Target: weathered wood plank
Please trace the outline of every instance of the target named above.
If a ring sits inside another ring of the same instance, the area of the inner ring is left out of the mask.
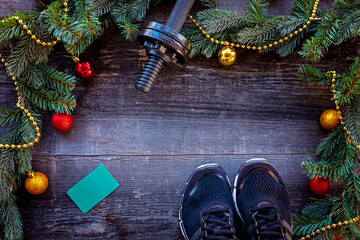
[[[261,156],[180,156],[173,157],[165,156],[141,156],[137,157],[121,156],[72,156],[50,157],[34,155],[34,169],[40,169],[47,174],[50,180],[49,189],[43,194],[39,196],[34,196],[24,192],[19,198],[19,204],[24,221],[26,238],[39,240],[46,239],[181,239],[181,235],[178,225],[178,211],[180,198],[187,178],[198,165],[211,162],[216,162],[222,165],[227,172],[232,183],[238,169],[248,158]],[[103,163],[119,183],[120,187],[92,210],[85,214],[80,211],[66,194],[66,191],[96,167]],[[309,194],[307,188],[307,179],[301,171],[299,166],[304,155],[291,156],[266,156],[278,169],[288,187],[294,212],[298,212],[300,208],[309,201]]]
[[[0,17],[4,16],[11,15],[20,10],[33,10],[39,7],[40,5],[37,1],[33,0],[1,0],[0,3]]]
[[[333,107],[328,89],[301,82],[296,79],[296,71],[303,60],[295,54],[283,59],[271,54],[257,55],[244,51],[239,51],[239,63],[229,68],[223,68],[213,59],[208,60],[198,56],[184,66],[170,66],[163,71],[149,94],[143,94],[136,90],[133,86],[144,62],[144,52],[137,43],[121,42],[120,48],[114,43],[119,41],[119,31],[109,31],[93,45],[83,58],[92,60],[98,77],[88,82],[80,79],[77,91],[78,106],[74,113],[75,125],[73,130],[65,134],[56,133],[50,125],[49,118],[45,118],[42,142],[35,148],[37,153],[60,155],[69,154],[77,155],[132,154],[212,154],[224,153],[228,154],[275,153],[305,153],[314,152],[316,146],[326,133],[318,124],[319,116],[323,110]],[[349,66],[358,52],[354,51],[360,42],[353,42],[331,52],[319,67],[326,69],[343,70]],[[10,78],[2,72],[0,79],[3,91],[0,100],[4,106],[13,106],[16,98]],[[73,73],[73,62],[64,60],[62,51],[58,51],[51,57],[53,67]]]
[[[53,131],[48,122],[44,124],[45,128],[41,146],[36,149],[42,152],[51,149],[51,155],[62,155],[70,153],[74,155],[100,155],[203,154],[249,154],[314,153],[316,146],[327,133],[319,126],[318,118],[324,109],[333,108],[330,91],[298,80],[296,74],[299,67],[305,61],[295,54],[283,59],[271,54],[259,55],[239,50],[239,62],[230,68],[220,67],[215,58],[208,60],[198,56],[182,66],[169,66],[163,71],[149,94],[143,94],[133,88],[145,59],[144,52],[137,43],[120,42],[122,48],[113,43],[119,41],[118,31],[105,34],[82,58],[92,60],[98,76],[91,81],[80,80],[77,92],[78,106],[74,113],[75,125],[73,130],[65,134],[60,134]],[[330,53],[320,66],[325,69],[343,70],[351,64],[355,56],[353,49],[360,44],[355,42]],[[66,72],[72,72],[72,62],[64,62]],[[59,52],[52,59],[57,59],[63,53]]]

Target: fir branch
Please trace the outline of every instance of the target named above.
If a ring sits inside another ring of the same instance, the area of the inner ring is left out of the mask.
[[[342,149],[346,143],[346,137],[344,131],[342,128],[343,127],[339,127],[334,130],[328,134],[328,135],[319,145],[316,152],[320,157],[322,159],[332,159],[340,149]]]
[[[33,87],[33,88],[38,89],[44,86],[45,82],[45,79],[42,72],[37,65],[31,64],[29,64],[19,78],[19,82],[25,82]]]
[[[334,12],[338,15],[339,21],[339,29],[334,41],[335,41],[336,45],[338,45],[345,41],[349,38],[351,37],[355,37],[360,35],[360,3],[357,1],[353,1],[335,0],[334,3]]]
[[[360,214],[360,177],[358,176],[359,168],[359,155],[360,151],[356,147],[359,141],[360,99],[357,80],[359,73],[359,59],[356,59],[353,65],[344,73],[337,73],[335,85],[337,89],[335,98],[342,107],[343,119],[345,125],[337,128],[331,132],[329,134],[318,147],[317,151],[321,160],[317,162],[310,158],[302,163],[302,167],[310,177],[322,177],[334,180],[344,179],[344,189],[342,197],[335,197],[314,203],[304,208],[301,217],[315,218],[319,215],[323,216],[328,215],[332,216],[333,223],[340,222],[354,218]],[[300,74],[299,78],[305,80],[316,82],[320,85],[327,86],[331,84],[329,80],[333,78],[330,74],[322,72],[310,66],[303,66],[299,70]],[[360,236],[360,231],[354,225],[350,225],[348,229],[342,229],[342,233],[349,239],[358,239]],[[317,236],[320,239],[330,239],[336,233],[331,231],[327,231],[322,235]],[[351,133],[351,137],[344,131],[343,127],[346,127]],[[306,227],[300,225],[298,231],[305,231]],[[356,146],[352,145],[356,142]]]
[[[201,5],[206,8],[215,8],[217,7],[217,3],[216,0],[199,0],[195,1],[197,2]]]
[[[17,178],[17,183],[14,187],[14,190],[12,191],[16,191],[17,187],[23,185],[22,176],[26,175],[29,170],[32,169],[31,161],[32,162],[31,148],[27,148],[25,149],[23,148],[19,150],[19,158],[17,170],[17,175],[16,180]],[[24,138],[22,139],[25,141],[26,141]]]
[[[144,17],[150,5],[150,0],[128,0],[126,1],[119,1],[117,5],[116,5],[111,13],[114,18],[116,22],[120,22],[124,19],[130,19],[136,21],[141,21]]]
[[[324,52],[328,49],[330,45],[334,44],[334,39],[337,33],[338,27],[338,23],[337,16],[332,12],[324,14],[323,19],[317,27],[317,30],[314,37],[311,38],[311,40],[305,42],[303,46],[303,50],[299,52],[300,55],[307,58],[310,62],[317,62],[324,56]]]
[[[46,15],[44,16],[44,20],[47,25],[48,32],[52,34],[56,38],[58,38],[65,43],[72,45],[76,43],[80,37],[84,34],[88,34],[88,32],[83,32],[83,24],[80,23],[69,18],[65,18],[64,14],[61,11],[62,3],[59,1],[55,1],[47,7]]]
[[[303,236],[308,235],[317,230],[330,224],[332,220],[330,215],[311,215],[311,217],[301,215],[299,216],[294,216],[293,219],[293,235],[296,236]]]
[[[6,239],[13,240],[21,240],[23,236],[22,225],[20,214],[15,203],[16,199],[16,197],[11,193],[9,197],[5,200],[4,201],[0,201],[0,222],[4,227],[4,235]]]
[[[360,141],[360,96],[356,95],[352,100],[351,104],[347,105],[344,109],[343,114],[345,125],[350,132],[351,132],[351,136],[355,138],[350,140],[352,140],[357,143],[359,143]]]
[[[290,54],[294,51],[296,47],[300,45],[302,39],[304,39],[304,37],[307,32],[308,31],[304,31],[293,37],[287,41],[277,46],[276,45],[275,52],[278,54],[282,57],[288,56]]]
[[[71,94],[61,94],[53,90],[43,88],[38,90],[33,88],[25,83],[21,85],[21,91],[26,98],[30,101],[36,106],[43,110],[49,110],[59,112],[63,112],[68,113],[75,108],[76,104],[75,97]]]
[[[310,158],[302,162],[302,167],[305,172],[312,178],[316,177],[320,177],[324,178],[338,180],[351,173],[353,167],[355,167],[358,162],[355,156],[356,152],[356,148],[351,144],[347,144],[345,148],[337,148],[336,154],[328,159],[323,159],[318,162]]]
[[[345,185],[343,194],[345,199],[348,199],[348,202],[349,206],[352,210],[352,216],[354,217],[358,216],[358,215],[360,211],[360,191],[359,193],[360,187],[360,177],[358,176],[353,172],[352,173],[348,175],[345,179],[345,181],[344,185]]]
[[[192,47],[191,51],[190,56],[193,56],[197,54],[202,54],[209,58],[210,57],[214,55],[218,50],[221,47],[218,45],[206,38],[198,28],[186,28],[182,30],[182,34],[190,41],[191,41]],[[227,33],[225,32],[221,32],[213,35],[218,39],[222,40],[226,39]]]
[[[16,117],[16,114],[20,111],[19,109],[15,110],[11,110],[0,107],[0,127],[3,127],[8,126],[14,122]]]
[[[87,10],[87,6],[88,6],[90,1],[88,0],[80,0],[76,1],[73,1],[73,9],[74,7],[73,13],[73,17],[81,24],[83,29],[82,34],[83,36],[94,35],[98,35],[100,34],[102,29],[101,24],[98,18],[94,13]]]
[[[333,201],[337,201],[339,199],[335,197],[336,198],[327,198],[322,200],[316,201],[308,205],[303,208],[301,213],[308,216],[310,215],[314,215],[318,216],[323,215],[327,215],[331,212],[333,204]]]
[[[356,59],[351,67],[344,74],[340,74],[340,80],[337,81],[338,91],[337,95],[336,93],[336,98],[341,106],[347,104],[351,104],[351,103],[355,97],[357,97],[360,93],[360,82],[359,84],[360,76],[360,62],[359,58],[356,58]]]
[[[308,82],[314,82],[321,86],[330,86],[331,84],[331,79],[330,74],[326,74],[326,73],[319,70],[312,66],[308,65],[301,65],[298,72],[298,79],[301,80]]]
[[[222,32],[237,26],[245,22],[245,19],[250,16],[247,14],[238,12],[232,9],[219,9],[213,8],[215,9],[206,9],[202,11],[198,12],[197,16],[199,24],[203,27],[208,34],[213,34]],[[215,35],[211,37],[215,37]]]
[[[133,39],[139,32],[139,24],[137,24],[133,23],[130,19],[124,18],[126,19],[123,19],[117,24],[118,26],[121,30],[122,35],[128,40]]]
[[[52,47],[39,45],[34,40],[29,37],[26,37],[20,40],[19,40],[17,44],[14,48],[14,50],[11,54],[8,61],[8,69],[9,73],[13,73],[17,78],[23,73],[30,63],[39,64],[47,61]],[[42,31],[35,31],[39,34],[36,35],[41,37],[39,38],[43,40],[48,38],[47,32]]]
[[[251,18],[250,19],[255,22],[260,22],[269,20],[269,17],[265,14],[267,14],[267,10],[269,5],[270,4],[263,0],[250,0],[247,6],[247,9],[250,14]]]
[[[310,17],[311,16],[314,3],[314,1],[310,0],[298,0],[294,1],[294,8],[292,14],[294,16],[299,19],[306,19]]]
[[[88,7],[89,11],[91,11],[93,12],[99,17],[106,14],[110,13],[113,8],[116,4],[117,1],[115,0],[91,0]]]
[[[68,94],[69,93],[75,88],[76,78],[73,76],[63,72],[61,72],[55,69],[48,68],[45,66],[39,66],[41,73],[45,80],[46,78],[46,83],[48,87],[56,91],[64,94]]]
[[[237,38],[236,41],[242,44],[247,45],[263,46],[273,42],[279,37],[278,34],[279,34],[278,29],[278,25],[284,21],[286,21],[286,19],[279,17],[280,18],[275,18],[264,23],[254,25],[254,26],[244,28],[237,34]]]
[[[9,197],[11,190],[13,182],[14,177],[13,179],[15,168],[15,164],[16,160],[14,158],[14,152],[12,149],[8,148],[9,149],[1,149],[0,152],[0,202],[2,201],[6,201]]]
[[[309,27],[297,34],[294,34],[292,38],[290,38],[282,43],[277,45],[274,49],[270,49],[268,50],[273,50],[281,56],[283,57],[288,55],[292,53],[295,49],[296,47],[300,45],[306,34],[313,30]],[[279,24],[278,29],[279,34],[278,34],[274,40],[282,39],[292,34],[300,28],[306,23],[306,19],[298,19],[290,16],[286,19],[288,20]]]
[[[324,55],[324,48],[321,43],[321,40],[314,37],[309,38],[311,39],[307,39],[305,43],[303,44],[302,51],[298,51],[301,56],[306,58],[313,63],[319,62],[320,60]]]
[[[0,21],[0,45],[2,45],[14,38],[17,39],[23,37],[25,34],[23,30],[21,25],[19,25],[15,19],[11,17],[10,17]]]
[[[113,18],[119,27],[122,31],[123,36],[127,39],[131,39],[139,32],[138,27],[139,25],[134,22],[142,21],[146,13],[150,6],[151,0],[127,0],[125,1],[121,1],[116,4],[110,14]],[[151,2],[154,4],[157,4],[161,1],[159,0]]]
[[[349,226],[350,232],[354,235],[354,239],[360,239],[360,231],[356,225],[354,224],[352,224]]]

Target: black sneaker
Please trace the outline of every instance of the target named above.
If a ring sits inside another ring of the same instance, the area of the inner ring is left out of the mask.
[[[223,240],[228,239],[238,239],[235,237],[236,231],[234,225],[235,206],[234,205],[231,192],[231,186],[228,178],[224,170],[217,164],[208,164],[200,166],[196,169],[187,182],[181,202],[181,207],[179,211],[179,215],[180,227],[184,238],[188,240],[213,239]]]
[[[233,196],[237,212],[242,219],[247,229],[248,237],[253,240],[291,240],[291,218],[290,203],[287,190],[283,181],[275,167],[264,159],[253,159],[247,161],[239,170],[234,185]]]

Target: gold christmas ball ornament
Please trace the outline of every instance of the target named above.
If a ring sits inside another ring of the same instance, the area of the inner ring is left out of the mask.
[[[28,192],[35,195],[38,195],[42,193],[47,189],[49,181],[46,175],[40,172],[35,172],[32,170],[31,169],[28,173],[28,176],[25,181],[25,187]]]
[[[332,130],[337,127],[340,123],[341,121],[340,116],[337,111],[333,110],[327,110],[323,112],[320,117],[320,122],[321,126],[327,130]]]
[[[218,53],[218,59],[221,65],[222,64],[224,66],[230,66],[235,63],[236,59],[236,52],[234,48],[230,46],[224,46]]]

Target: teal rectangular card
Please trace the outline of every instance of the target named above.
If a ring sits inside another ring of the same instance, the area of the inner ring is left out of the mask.
[[[116,189],[120,186],[117,182],[109,172],[103,165],[101,165],[98,167],[81,180],[70,189],[67,192],[68,195],[80,209],[83,213],[87,212],[101,201]]]

